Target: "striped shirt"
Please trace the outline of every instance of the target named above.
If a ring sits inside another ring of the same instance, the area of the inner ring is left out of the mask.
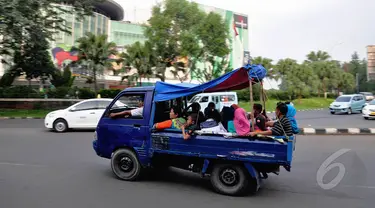
[[[271,129],[273,137],[274,136],[292,136],[293,134],[292,127],[290,122],[289,119],[284,116],[283,117],[279,119],[279,120],[275,122],[273,128]]]

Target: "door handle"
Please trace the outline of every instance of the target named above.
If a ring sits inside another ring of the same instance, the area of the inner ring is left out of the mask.
[[[95,112],[91,112],[90,114],[95,114]]]

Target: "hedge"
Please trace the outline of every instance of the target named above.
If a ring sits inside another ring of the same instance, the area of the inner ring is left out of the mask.
[[[71,88],[67,87],[58,87],[56,88],[47,90],[47,94],[48,98],[73,98],[86,99],[95,98],[95,92],[88,88],[79,88],[75,87]],[[35,89],[31,89],[30,87],[26,86],[13,86],[6,88],[0,88],[0,98],[44,98],[45,94]],[[266,93],[268,99],[284,101],[293,100],[297,99],[298,96],[292,95],[287,92],[275,90],[267,90]],[[99,92],[102,98],[114,98],[122,90],[116,89],[101,89]],[[247,89],[237,91],[238,99],[245,102],[250,101],[249,90]],[[253,97],[255,101],[260,101],[260,90],[259,86],[255,85],[253,91]],[[307,93],[302,95],[302,98],[318,97],[317,93]],[[338,96],[329,92],[327,96],[329,98],[335,98]],[[324,95],[321,95],[322,98]]]

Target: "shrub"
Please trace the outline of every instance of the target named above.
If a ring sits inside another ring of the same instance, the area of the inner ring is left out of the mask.
[[[0,94],[1,97],[4,98],[42,98],[43,96],[43,94],[36,90],[31,88],[28,86],[12,86],[10,87],[2,88]]]
[[[57,87],[57,88],[50,90],[49,89],[47,93],[48,97],[49,98],[64,98],[71,97],[72,93],[72,89],[68,87]]]
[[[119,89],[102,89],[99,91],[99,95],[100,94],[102,98],[114,98],[122,91]]]
[[[78,91],[78,95],[79,99],[88,99],[95,98],[95,92],[87,88],[79,88]]]

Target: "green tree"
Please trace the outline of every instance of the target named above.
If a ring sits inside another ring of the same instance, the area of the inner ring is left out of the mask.
[[[351,60],[349,63],[349,73],[352,74],[355,79],[357,72],[359,77],[358,78],[360,90],[365,90],[367,87],[367,61],[365,60],[360,60],[359,56],[358,56],[357,52],[354,52],[352,55]]]
[[[117,54],[116,47],[115,43],[111,42],[107,42],[107,35],[99,35],[97,36],[91,33],[87,33],[85,37],[81,37],[81,38],[77,40],[78,46],[78,62],[84,65],[86,65],[89,70],[92,74],[93,82],[96,95],[98,93],[97,82],[97,76],[103,73],[104,70],[111,67],[111,62],[115,62],[109,58],[112,54],[113,55]]]
[[[312,51],[305,57],[307,57],[307,61],[309,62],[326,61],[330,59],[331,58],[329,54],[327,52],[319,50],[319,51],[316,52]]]
[[[288,92],[292,94],[297,95],[299,102],[302,97],[303,94],[308,93],[314,92],[318,84],[318,78],[316,74],[314,72],[311,66],[305,63],[303,64],[293,64],[285,74],[283,81],[285,84]]]
[[[51,84],[52,84],[56,87],[63,87],[61,86],[68,87],[72,87],[73,83],[74,83],[75,77],[73,76],[69,67],[65,67],[63,71],[56,69],[51,75]]]
[[[154,74],[152,69],[155,65],[155,56],[152,47],[148,41],[147,41],[143,44],[137,41],[137,42],[127,47],[126,48],[126,53],[121,54],[122,59],[123,59],[124,66],[127,70],[128,72],[130,67],[134,67],[137,71],[138,72],[134,74],[129,76],[124,76],[122,77],[122,81],[126,79],[129,81],[134,80],[135,80],[140,83],[140,86],[142,86],[142,78],[150,79]]]
[[[227,44],[228,38],[228,31],[223,20],[220,15],[213,13],[206,14],[200,9],[196,3],[185,0],[164,0],[163,5],[159,4],[152,9],[152,17],[148,20],[149,26],[145,31],[145,35],[152,45],[157,55],[156,70],[156,76],[165,82],[165,72],[168,67],[173,67],[172,73],[176,75],[180,72],[186,73],[188,67],[194,75],[194,70],[198,70],[197,63],[200,62],[206,64],[215,57],[224,58],[230,51]],[[188,66],[185,65],[177,59],[183,57],[188,57]],[[221,58],[215,61],[221,62]]]
[[[68,33],[70,28],[65,24],[65,20],[61,13],[77,13],[76,17],[81,18],[85,15],[91,15],[92,13],[93,5],[103,1],[103,0],[39,0],[15,0],[11,1],[5,0],[0,0],[0,35],[2,38],[0,41],[0,55],[7,55],[13,57],[13,53],[21,48],[27,38],[35,27],[39,27],[41,31],[40,31],[47,40],[52,40],[55,33],[60,31],[64,31]],[[67,10],[54,4],[66,3],[73,6],[73,10]]]
[[[355,77],[350,73],[348,73],[338,69],[337,71],[336,69],[336,75],[338,79],[337,78],[335,82],[333,82],[335,88],[336,88],[338,96],[340,91],[351,91],[355,86]]]
[[[337,62],[333,61],[317,61],[313,62],[307,62],[305,63],[310,65],[317,76],[319,81],[318,86],[318,95],[320,98],[321,93],[327,92],[327,90],[331,88],[336,79],[338,79],[336,72],[341,69],[338,66]]]
[[[277,62],[277,63],[273,68],[272,76],[277,80],[281,79],[289,73],[287,72],[294,70],[295,66],[296,68],[298,64],[296,60],[288,58],[284,59],[282,59]]]

